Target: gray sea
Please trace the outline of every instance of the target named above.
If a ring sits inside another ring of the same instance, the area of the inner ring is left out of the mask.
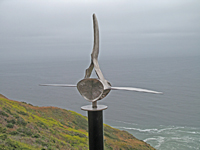
[[[200,56],[189,56],[187,57],[173,57],[125,58],[99,59],[100,66],[105,77],[114,86],[123,86],[143,88],[164,92],[162,95],[123,91],[113,91],[104,99],[97,103],[107,105],[108,109],[104,111],[104,123],[108,124],[116,128],[127,131],[132,134],[137,138],[144,141],[159,150],[200,150]],[[75,84],[84,77],[84,73],[90,62],[90,58],[86,59],[77,59],[73,58],[56,60],[52,58],[47,60],[38,59],[34,60],[14,60],[12,61],[0,60],[0,93],[11,99],[22,101],[38,106],[55,106],[66,109],[73,110],[84,115],[88,114],[79,108],[90,103],[81,97],[76,88],[50,87],[39,86],[39,84],[56,83],[64,83]],[[94,73],[92,76],[97,77]]]

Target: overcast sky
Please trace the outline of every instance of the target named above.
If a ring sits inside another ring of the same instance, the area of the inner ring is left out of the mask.
[[[95,13],[99,22],[100,34],[100,57],[110,56],[117,57],[138,57],[171,56],[200,55],[200,0],[110,0],[49,0],[0,0],[0,59],[19,59],[24,58],[33,59],[37,58],[42,59],[49,58],[58,59],[62,57],[68,58],[73,57],[88,57],[92,50],[93,42],[93,35],[92,14]]]

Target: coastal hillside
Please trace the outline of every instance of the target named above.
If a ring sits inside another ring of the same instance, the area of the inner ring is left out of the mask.
[[[7,99],[6,97],[0,94],[0,150],[87,150],[88,148],[87,117],[81,115],[73,111],[62,109],[55,107],[39,107],[28,104],[24,102],[19,102],[12,100]],[[132,135],[125,131],[118,130],[107,125],[104,125],[105,150],[155,150],[150,145],[144,142],[137,139]]]

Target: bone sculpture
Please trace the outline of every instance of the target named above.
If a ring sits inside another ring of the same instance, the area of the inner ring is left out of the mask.
[[[95,14],[93,14],[93,19],[94,37],[94,41],[93,50],[91,56],[91,62],[90,66],[86,70],[84,79],[83,79],[76,84],[78,85],[68,84],[40,84],[43,86],[49,86],[68,87],[77,87],[77,88],[79,92],[84,98],[90,102],[92,102],[92,108],[97,108],[97,101],[103,99],[110,91],[111,90],[124,90],[131,91],[142,92],[158,94],[162,93],[163,92],[159,92],[145,89],[129,87],[112,87],[110,83],[104,78],[103,74],[100,69],[98,62],[99,46],[99,31],[97,19]],[[98,78],[90,78],[90,77],[93,70],[94,69]]]

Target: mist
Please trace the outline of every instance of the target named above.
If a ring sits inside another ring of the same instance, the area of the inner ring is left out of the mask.
[[[100,58],[112,58],[127,57],[131,58],[142,57],[157,57],[180,56],[193,56],[200,55],[200,27],[200,11],[199,6],[200,2],[197,0],[165,0],[161,1],[157,0],[150,1],[146,0],[136,1],[138,0],[128,0],[124,1],[120,0],[101,1],[79,0],[72,1],[60,0],[46,0],[42,1],[36,0],[2,0],[0,3],[0,53],[1,51],[0,59],[6,61],[26,59],[27,60],[42,60],[49,59],[58,60],[62,58],[69,59],[89,59],[93,44],[93,33],[92,14],[95,13],[99,22],[100,34]]]

